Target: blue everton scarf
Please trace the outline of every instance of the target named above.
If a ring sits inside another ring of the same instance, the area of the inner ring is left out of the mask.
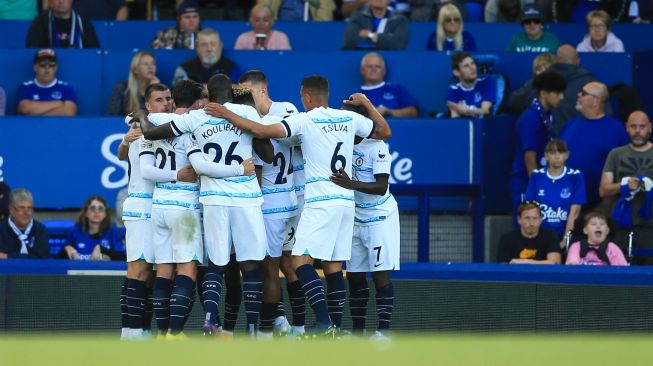
[[[553,116],[551,112],[546,112],[538,98],[534,98],[532,102],[533,107],[538,114],[540,120],[544,126],[547,133],[547,141],[555,137],[553,131]]]
[[[628,186],[628,182],[632,177],[623,177],[620,184],[620,194],[621,198],[618,200],[611,217],[616,221],[619,227],[624,228],[630,228],[633,226],[632,215],[632,201],[636,195],[641,191],[642,187],[639,187],[631,191]],[[646,195],[645,199],[638,212],[638,216],[647,221],[651,218],[651,203],[653,200],[653,180],[647,177],[641,175],[636,178],[643,182],[644,188]]]
[[[71,19],[71,28],[69,34],[70,36],[68,41],[69,43],[68,47],[73,48],[83,48],[82,37],[84,31],[81,18],[74,10],[72,10]],[[56,20],[51,9],[48,14],[49,22],[49,32],[50,44],[52,48],[62,48],[61,41],[58,36],[58,31],[56,25]]]

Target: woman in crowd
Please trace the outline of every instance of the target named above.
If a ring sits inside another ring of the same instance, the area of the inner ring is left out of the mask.
[[[463,22],[461,14],[458,8],[452,4],[447,4],[441,8],[438,17],[436,31],[430,35],[427,44],[427,50],[452,51],[472,51],[476,50],[475,40],[469,32],[463,30]]]
[[[578,52],[625,52],[622,41],[611,32],[611,25],[612,21],[609,15],[604,10],[595,10],[588,13],[586,18],[588,29],[588,33],[580,43],[578,44],[577,49]]]
[[[122,258],[124,261],[124,253],[121,255],[122,242],[116,228],[111,225],[111,218],[106,201],[102,196],[91,196],[85,202],[75,225],[69,234],[63,249],[66,258],[73,260],[100,260],[113,259],[118,260]]]
[[[272,30],[274,22],[274,16],[271,9],[268,5],[255,5],[250,12],[250,20],[253,30],[243,33],[237,38],[234,49],[239,50],[290,50],[291,46],[288,38],[286,34],[280,31]]]
[[[125,115],[132,112],[145,109],[144,104],[144,97],[145,89],[151,84],[160,82],[156,75],[157,68],[155,58],[152,53],[146,51],[142,51],[135,54],[131,61],[128,79],[119,83],[115,86],[108,104],[107,114],[112,115]]]

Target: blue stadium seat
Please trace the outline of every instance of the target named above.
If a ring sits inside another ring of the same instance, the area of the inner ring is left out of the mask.
[[[483,22],[484,14],[484,4],[471,1],[466,2],[467,14],[467,22]]]

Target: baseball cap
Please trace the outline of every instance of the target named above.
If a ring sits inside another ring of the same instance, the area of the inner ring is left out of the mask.
[[[34,64],[38,63],[40,60],[45,59],[49,59],[56,62],[56,55],[54,50],[52,49],[41,49],[36,52],[34,59]]]
[[[189,13],[199,13],[199,8],[198,4],[194,1],[183,1],[179,6],[177,12],[177,16],[178,16]]]
[[[533,5],[526,5],[522,10],[520,19],[522,20],[520,21],[531,20],[542,20],[543,16],[541,11],[537,6]]]

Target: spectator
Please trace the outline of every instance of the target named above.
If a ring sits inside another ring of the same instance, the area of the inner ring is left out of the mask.
[[[35,18],[37,14],[37,1],[27,1],[5,0],[0,0],[0,20],[31,20]]]
[[[332,21],[334,16],[336,5],[334,0],[258,0],[256,4],[267,4],[272,10],[272,14],[276,16],[277,19],[284,21],[303,21],[304,19],[305,3],[309,2],[309,11],[310,19],[317,21]]]
[[[599,212],[594,211],[587,214],[584,219],[584,226],[583,231],[587,238],[574,243],[569,248],[565,265],[613,265],[624,266],[628,265],[623,253],[617,244],[612,242],[607,238],[610,231],[606,216]]]
[[[603,198],[602,205],[606,212],[611,212],[621,228],[615,232],[619,242],[624,242],[629,232],[634,230],[635,236],[634,246],[645,246],[649,247],[653,245],[653,222],[651,218],[651,191],[653,187],[653,159],[653,145],[650,140],[652,126],[648,116],[643,111],[634,111],[629,117],[626,124],[626,130],[629,136],[629,144],[615,148],[608,154],[602,174],[599,189],[599,195]],[[651,265],[653,262],[649,256],[645,262],[637,263]]]
[[[438,17],[436,31],[431,34],[427,43],[427,50],[450,51],[472,51],[476,50],[475,40],[469,32],[463,30],[463,23],[462,16],[458,8],[452,4],[447,4],[441,8]]]
[[[526,0],[488,0],[485,5],[484,12],[484,18],[485,22],[514,22],[518,20],[521,8],[525,8],[526,4],[532,3],[532,1]]]
[[[250,12],[250,23],[254,29],[250,31],[243,33],[237,38],[234,49],[239,50],[290,50],[291,46],[286,34],[280,31],[271,29],[274,23],[274,19],[271,8],[267,5],[255,5]]]
[[[565,96],[559,107],[553,110],[554,120],[553,130],[555,135],[558,135],[564,125],[571,119],[581,114],[576,110],[576,97],[584,85],[594,80],[593,75],[588,71],[580,66],[580,59],[574,47],[570,45],[566,44],[559,47],[555,59],[555,63],[547,70],[560,74],[565,78],[567,85],[564,96]],[[520,89],[511,95],[508,105],[509,109],[519,113],[526,109],[536,95],[536,91],[532,86],[532,79],[525,84],[524,88]]]
[[[511,94],[507,104],[507,110],[521,114],[523,111],[535,97],[535,90],[532,84],[534,79],[529,79],[522,87],[516,90]],[[533,78],[547,70],[555,61],[555,57],[550,53],[542,53],[535,57],[532,67],[533,74]]]
[[[189,79],[203,84],[207,83],[209,78],[214,75],[219,74],[229,75],[232,80],[237,80],[240,73],[235,63],[222,55],[223,48],[223,44],[217,32],[209,27],[199,32],[197,42],[196,57],[178,66],[175,72],[173,80],[173,86],[179,80],[185,80]]]
[[[525,196],[526,201],[539,201],[543,219],[542,227],[550,228],[556,231],[562,248],[566,243],[565,234],[574,229],[574,224],[580,213],[582,205],[586,203],[584,180],[582,172],[567,167],[566,162],[569,156],[569,152],[565,142],[556,138],[547,143],[545,150],[545,158],[547,162],[547,167],[533,171],[530,177]]]
[[[590,82],[584,86],[578,94],[576,106],[582,115],[571,120],[567,123],[560,134],[560,138],[566,142],[570,150],[569,166],[582,171],[585,177],[586,194],[589,208],[595,206],[599,201],[599,185],[604,165],[608,154],[613,148],[627,144],[629,140],[625,129],[621,121],[605,114],[605,104],[608,98],[608,90],[604,84],[597,82]]]
[[[6,94],[3,88],[1,86],[0,89],[0,116],[4,116],[6,111]]]
[[[145,102],[144,96],[146,87],[154,83],[160,83],[156,73],[157,69],[155,57],[152,53],[145,51],[140,51],[132,57],[128,79],[117,84],[114,88],[107,107],[107,114],[112,115],[124,115],[139,110],[143,110]]]
[[[29,28],[26,40],[26,47],[31,48],[99,48],[100,46],[95,30],[91,22],[87,19],[79,15],[72,7],[73,0],[49,0],[49,4],[50,10],[39,15],[35,18]]]
[[[77,114],[77,99],[74,89],[66,83],[57,79],[56,74],[58,69],[55,51],[52,49],[43,49],[36,52],[33,64],[33,69],[35,73],[34,80],[24,82],[19,88],[17,94],[18,104],[17,108],[18,114],[33,116],[73,116]]]
[[[499,242],[498,257],[496,261],[500,263],[523,264],[561,264],[561,256],[559,242],[554,231],[547,228],[541,228],[542,216],[538,202],[523,202],[518,209],[518,217],[519,229],[510,232],[502,236]]]
[[[519,52],[552,52],[558,49],[560,43],[557,37],[552,32],[544,31],[543,22],[543,15],[539,8],[533,5],[530,5],[525,7],[521,13],[521,23],[525,32],[520,32],[513,37],[507,48],[508,51]]]
[[[403,86],[385,81],[386,71],[385,61],[381,55],[375,52],[372,52],[365,55],[361,62],[360,73],[364,80],[364,84],[357,92],[365,94],[372,103],[383,116],[400,117],[416,117],[418,113],[415,100]]]
[[[75,225],[67,237],[65,246],[62,250],[62,255],[71,260],[97,260],[120,259],[122,250],[122,244],[121,239],[116,229],[111,225],[111,218],[106,201],[102,196],[91,196],[86,200]],[[124,252],[121,259],[125,260]]]
[[[491,113],[492,107],[496,100],[496,89],[492,83],[486,78],[479,78],[476,64],[474,60],[470,55],[463,52],[452,55],[452,68],[454,76],[458,79],[458,83],[449,86],[446,97],[447,105],[452,118],[464,117],[479,117]]]
[[[528,185],[529,179],[534,171],[545,165],[544,153],[547,142],[553,138],[552,128],[553,124],[553,117],[551,110],[559,105],[564,96],[563,95],[566,85],[564,78],[558,74],[551,72],[546,72],[537,76],[533,81],[534,87],[537,91],[537,97],[533,99],[531,105],[522,113],[517,122],[517,140],[511,178],[511,187],[513,194],[513,203],[516,210],[522,199]]]
[[[611,25],[612,21],[609,15],[604,10],[595,10],[588,13],[586,18],[588,29],[588,33],[580,43],[578,44],[577,49],[578,52],[625,52],[622,41],[611,32]]]
[[[199,7],[195,1],[183,1],[179,6],[177,10],[177,25],[163,30],[158,33],[152,43],[152,49],[195,49],[197,33],[200,29],[200,22]]]
[[[126,0],[75,0],[72,7],[83,17],[90,20],[113,20],[120,21],[127,20],[129,16],[129,9]]]
[[[9,196],[9,217],[0,223],[0,259],[15,258],[44,259],[48,258],[50,249],[47,230],[44,225],[33,218],[34,209],[32,193],[25,189],[14,189]]]
[[[396,15],[386,8],[390,0],[368,0],[368,3],[361,9],[353,13],[349,20],[344,33],[344,49],[355,49],[402,50],[406,48],[409,38],[410,26],[408,21],[405,17]]]

